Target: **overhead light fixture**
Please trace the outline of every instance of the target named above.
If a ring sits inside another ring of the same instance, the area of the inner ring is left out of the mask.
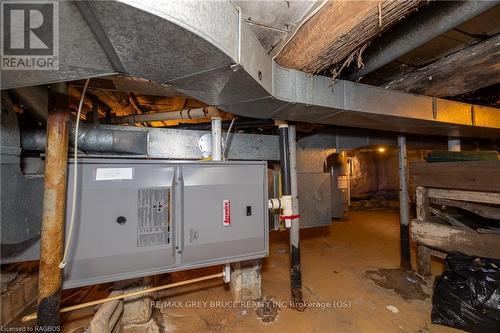
[[[383,153],[387,150],[383,147],[380,147],[376,150],[380,153]]]

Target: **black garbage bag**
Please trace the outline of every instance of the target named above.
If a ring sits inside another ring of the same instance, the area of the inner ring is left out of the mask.
[[[457,252],[447,254],[444,273],[436,278],[432,302],[433,307],[431,317],[433,323],[460,329],[470,332],[491,332],[500,333],[500,260],[490,259],[467,255]]]

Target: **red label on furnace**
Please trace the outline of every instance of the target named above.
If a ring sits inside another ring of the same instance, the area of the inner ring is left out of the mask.
[[[226,227],[231,225],[231,204],[230,200],[223,200],[223,226],[225,226]]]

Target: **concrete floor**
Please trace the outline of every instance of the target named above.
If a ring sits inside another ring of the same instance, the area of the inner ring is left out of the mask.
[[[218,280],[210,281],[181,289],[169,290],[164,300],[172,302],[163,304],[156,312],[156,320],[165,332],[353,332],[457,332],[460,331],[432,324],[430,320],[431,302],[429,297],[424,300],[409,300],[402,297],[393,290],[377,286],[367,275],[366,271],[383,268],[397,268],[399,264],[399,237],[398,212],[394,210],[378,211],[352,211],[347,222],[335,222],[332,226],[306,230],[301,233],[303,286],[305,300],[312,302],[331,302],[331,309],[309,308],[302,312],[282,307],[273,323],[264,323],[257,317],[255,308],[225,308],[223,301],[231,301],[231,291]],[[264,260],[262,275],[262,296],[271,297],[275,300],[288,302],[290,298],[288,240],[288,232],[275,232],[271,234],[270,256]],[[173,280],[213,273],[213,269],[176,273]],[[427,293],[431,292],[432,278],[424,289]],[[396,307],[399,312],[393,313],[386,306]],[[194,301],[213,301],[205,306]],[[433,266],[434,273],[439,273],[439,266]],[[217,307],[215,300],[220,302]]]

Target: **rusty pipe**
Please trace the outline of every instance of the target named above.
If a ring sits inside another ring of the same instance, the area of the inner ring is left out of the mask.
[[[68,96],[61,91],[61,83],[52,88],[49,99],[49,106],[47,122],[47,144],[45,164],[45,171],[43,203],[43,214],[40,247],[40,260],[39,267],[37,325],[41,327],[57,327],[61,324],[59,315],[62,278],[62,271],[59,266],[63,256],[63,246],[64,242],[66,194],[69,127]]]

